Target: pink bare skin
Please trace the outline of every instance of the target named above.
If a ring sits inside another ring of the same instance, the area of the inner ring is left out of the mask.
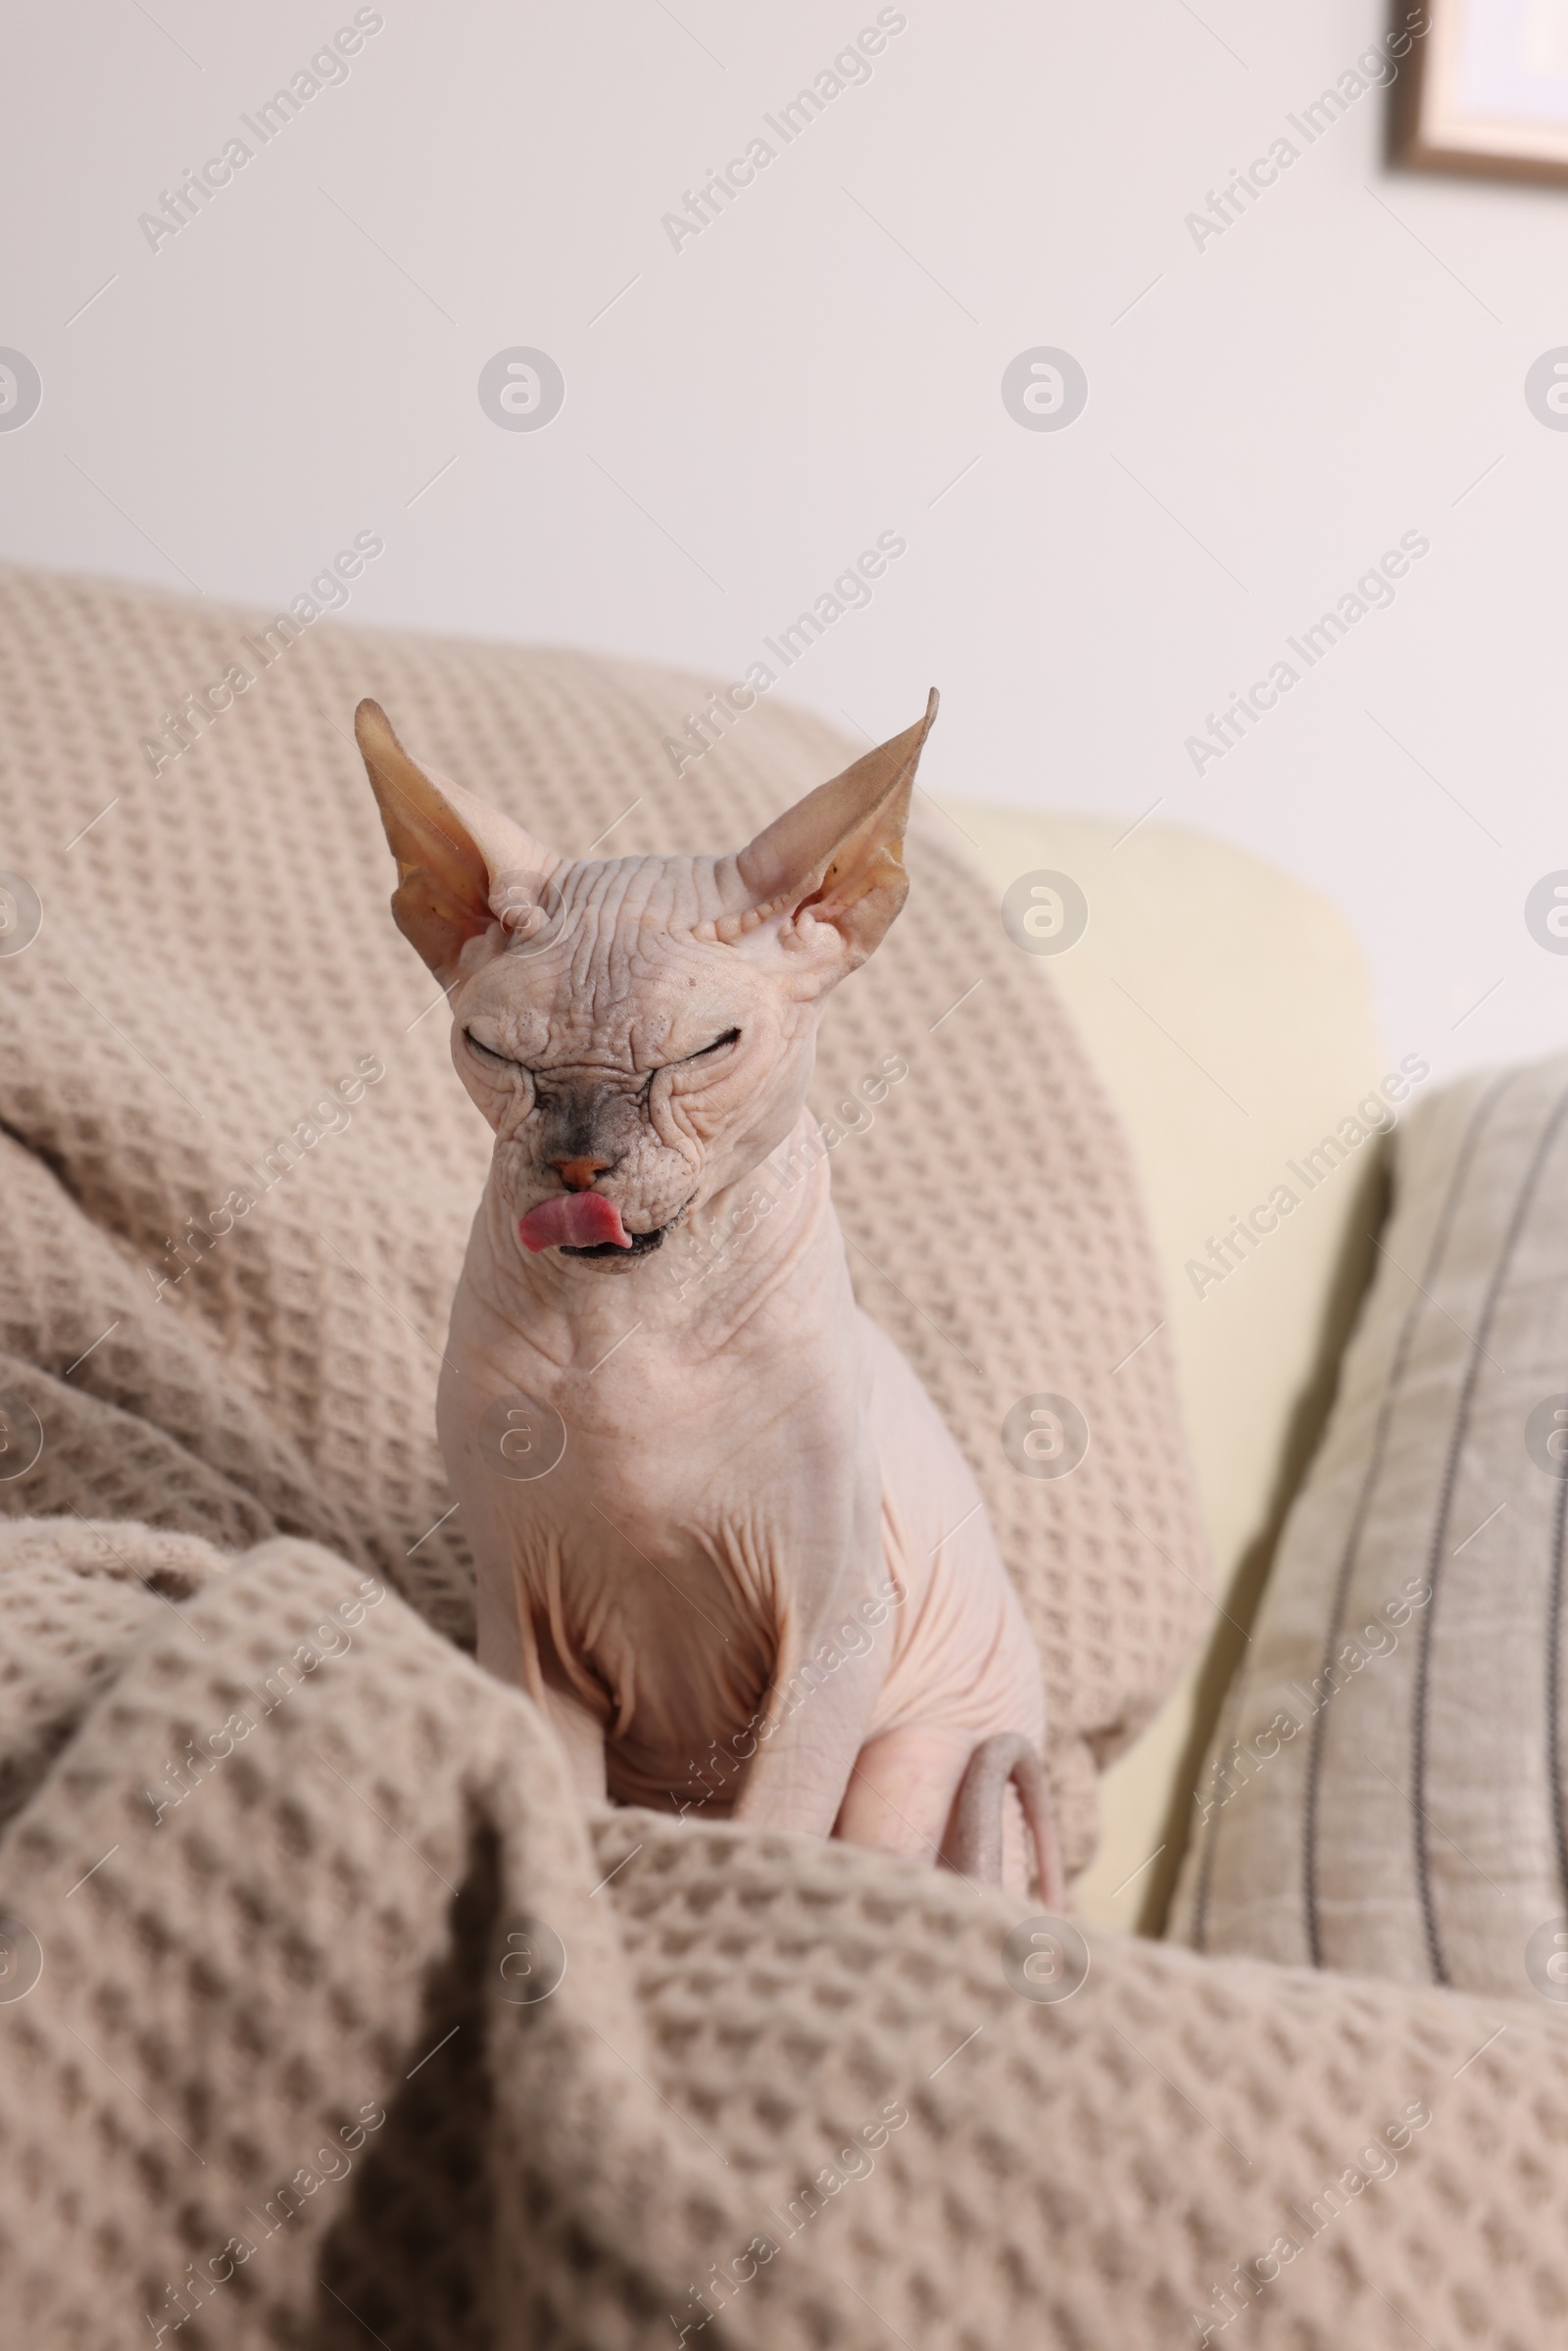
[[[399,870],[393,915],[450,997],[454,1066],[497,1139],[455,1301],[438,1397],[439,1440],[476,1563],[479,1662],[546,1708],[583,1795],[843,1838],[1026,1889],[1032,1862],[1048,1905],[1061,1902],[1060,1859],[1037,1760],[1046,1726],[1039,1660],[968,1467],[906,1358],[855,1301],[819,1137],[805,1101],[826,996],[872,952],[904,903],[903,834],[927,718],[803,800],[736,857],[568,861],[407,754],[374,702],[360,705],[356,730]]]

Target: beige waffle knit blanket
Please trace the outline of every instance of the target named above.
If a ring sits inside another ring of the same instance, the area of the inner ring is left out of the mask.
[[[387,2351],[613,2351],[639,2345],[1135,2351],[1219,2338],[1282,2351],[1406,2351],[1409,2343],[1543,2351],[1562,2340],[1568,2300],[1568,2031],[1556,2015],[1096,1936],[1088,1981],[1061,2004],[1020,1996],[1002,1962],[1017,1908],[951,1879],[840,1846],[613,1812],[583,1822],[538,1716],[428,1629],[372,1575],[302,1541],[272,1540],[228,1564],[197,1540],[73,1520],[0,1530],[0,1595],[9,1651],[0,1731],[3,1907],[41,1946],[42,1974],[24,1998],[0,2001],[0,2257],[8,2341],[47,2351],[387,2347]]]
[[[576,658],[317,631],[266,654],[255,616],[110,588],[17,576],[0,585],[4,862],[43,908],[38,935],[0,958],[0,1313],[3,1317],[0,1570],[0,2268],[9,2334],[39,2347],[438,2345],[1183,2345],[1226,2324],[1280,2351],[1409,2343],[1533,2346],[1555,2339],[1568,2310],[1568,2034],[1548,2010],[1406,1992],[1095,1936],[1089,1980],[1066,2001],[1032,1997],[1003,1951],[1017,1906],[853,1850],[624,1812],[582,1818],[535,1715],[467,1661],[466,1564],[429,1429],[436,1358],[487,1139],[447,1070],[439,1007],[383,910],[390,875],[343,715],[368,690],[422,752],[571,852],[735,843],[846,756],[823,729],[768,703],[677,780],[660,743],[699,702],[688,682]],[[1193,1644],[1203,1566],[1161,1337],[1113,1370],[1160,1317],[1122,1142],[1037,965],[1013,953],[968,869],[934,836],[914,846],[910,909],[833,1012],[817,1108],[892,1053],[910,1076],[835,1155],[835,1186],[863,1299],[909,1351],[975,1463],[1042,1645],[1054,1717],[1053,1768],[1077,1860],[1093,1842],[1093,1770],[1145,1721]],[[1013,1476],[996,1432],[1016,1397],[1046,1389],[1078,1398],[1095,1439],[1082,1471],[1054,1486]],[[231,665],[255,674],[156,775],[141,744]]]

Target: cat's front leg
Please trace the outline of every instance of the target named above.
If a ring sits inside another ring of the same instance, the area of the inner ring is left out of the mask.
[[[792,1543],[784,1554],[792,1559],[776,1631],[775,1669],[759,1713],[755,1750],[734,1815],[749,1826],[789,1830],[826,1838],[833,1834],[861,1748],[868,1736],[888,1668],[888,1643],[875,1638],[873,1628],[888,1609],[880,1591],[884,1566],[873,1477],[838,1538]],[[834,1557],[850,1566],[833,1571],[826,1563]]]
[[[733,1817],[751,1827],[779,1829],[825,1837],[831,1836],[875,1710],[886,1666],[873,1643],[864,1639],[852,1602],[783,1629],[774,1678],[760,1713],[756,1750]]]

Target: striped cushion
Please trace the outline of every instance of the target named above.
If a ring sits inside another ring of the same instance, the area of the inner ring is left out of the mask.
[[[1466,1080],[1415,1108],[1395,1142],[1395,1206],[1323,1443],[1289,1517],[1278,1558],[1195,1800],[1196,1819],[1170,1932],[1200,1948],[1521,1996],[1561,1997],[1568,1931],[1561,1661],[1565,1506],[1568,1502],[1568,1059]]]

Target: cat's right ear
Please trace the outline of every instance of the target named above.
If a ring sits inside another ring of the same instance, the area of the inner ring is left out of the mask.
[[[933,688],[922,719],[869,753],[791,808],[733,859],[719,861],[715,877],[730,906],[717,927],[719,936],[753,954],[777,947],[810,992],[822,992],[869,956],[900,910],[908,891],[902,850],[919,757],[937,714],[939,697]]]
[[[368,698],[356,709],[356,736],[397,865],[398,885],[391,902],[396,923],[444,987],[455,977],[464,946],[495,927],[523,940],[545,924],[547,887],[562,861],[512,819],[422,765],[404,749],[380,707]]]

